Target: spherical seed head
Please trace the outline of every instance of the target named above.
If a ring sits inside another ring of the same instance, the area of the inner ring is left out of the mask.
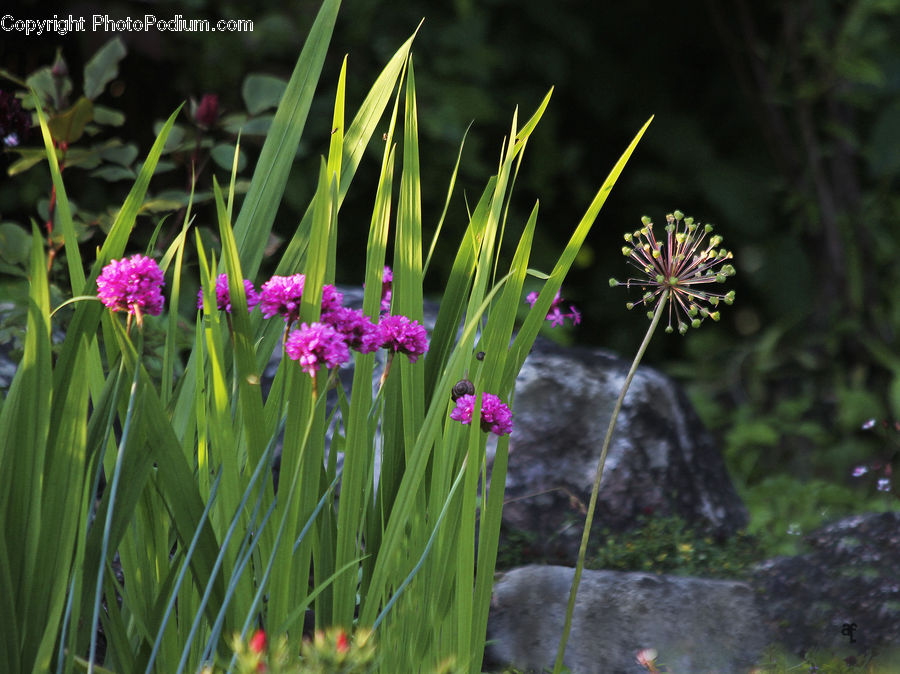
[[[734,301],[734,290],[724,294],[713,291],[712,284],[723,283],[736,272],[732,264],[722,264],[733,257],[731,252],[721,247],[723,236],[711,235],[712,225],[702,225],[678,210],[666,216],[665,234],[658,238],[654,233],[651,219],[647,216],[640,218],[643,226],[627,238],[631,245],[622,249],[631,264],[639,273],[638,277],[628,279],[623,283],[611,280],[610,287],[624,285],[628,287],[635,285],[642,288],[643,296],[638,302],[625,304],[630,309],[639,303],[650,308],[665,296],[668,310],[667,332],[674,331],[674,325],[682,335],[692,327],[698,327],[705,318],[720,319],[718,311],[712,312],[709,307],[716,307],[722,299],[727,305]],[[652,318],[655,312],[648,310],[648,316]]]

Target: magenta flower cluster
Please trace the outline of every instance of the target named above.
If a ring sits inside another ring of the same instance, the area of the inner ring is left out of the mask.
[[[289,333],[285,341],[285,350],[289,357],[300,362],[302,369],[312,376],[323,365],[330,369],[350,361],[350,349],[366,354],[385,347],[393,353],[405,353],[413,363],[429,349],[427,335],[424,326],[405,316],[384,315],[377,325],[360,310],[343,306],[343,294],[332,285],[326,284],[322,292],[320,321],[309,324],[304,323]],[[112,262],[104,268],[98,279],[98,296],[105,305],[114,311],[125,310],[130,313],[158,315],[162,311],[163,301],[161,289],[164,284],[163,274],[154,260],[140,255],[135,255],[130,258]],[[259,294],[249,280],[243,281],[249,310],[259,305],[265,319],[281,314],[289,330],[299,320],[305,277],[302,273],[289,276],[274,276],[263,285]],[[227,274],[220,274],[216,281],[216,308],[231,313],[232,307]],[[382,305],[390,306],[390,284],[392,276],[389,268],[385,266]],[[198,310],[203,307],[203,290],[198,293]]]
[[[295,274],[291,276],[274,276],[268,281],[262,285],[260,295],[260,305],[263,317],[268,318],[281,314],[289,325],[299,319],[300,306],[305,283],[305,276],[301,274]]]
[[[573,327],[581,322],[581,314],[574,305],[569,304],[567,312],[563,310],[563,299],[559,291],[557,291],[545,320],[551,321],[551,327],[555,327],[562,326],[566,319],[571,319]],[[531,292],[526,297],[526,301],[532,308],[539,297],[539,293],[535,292]]]
[[[223,273],[217,277],[216,286],[216,292],[217,308],[231,314],[232,308],[227,274]],[[245,279],[243,283],[245,290],[248,310],[252,311],[255,306],[259,303],[260,297],[251,281]],[[203,293],[201,289],[198,293],[197,309],[203,309]]]
[[[142,314],[159,315],[162,311],[164,300],[160,289],[165,284],[162,271],[154,260],[139,254],[135,254],[129,258],[114,260],[104,267],[97,279],[98,296],[102,303],[112,311],[126,311],[131,315],[138,315],[139,319]]]
[[[322,363],[331,368],[349,361],[349,349],[364,353],[370,353],[382,347],[406,354],[412,362],[428,350],[427,333],[421,324],[404,316],[384,316],[377,325],[361,311],[342,306],[343,296],[334,286],[326,284],[323,288],[320,322],[309,325],[304,324],[288,336],[285,347],[290,358],[300,361],[304,370],[312,375]],[[269,318],[280,314],[289,326],[298,320],[305,280],[304,274],[297,274],[287,277],[275,276],[263,285],[260,294],[260,305],[264,317]],[[383,278],[382,309],[390,306],[390,284],[393,277],[389,268],[385,267]]]
[[[285,351],[290,358],[299,362],[301,368],[311,376],[315,376],[316,372],[321,365],[325,365],[329,369],[340,366],[350,360],[350,354],[349,349],[343,335],[330,325],[322,323],[314,323],[310,324],[302,323],[300,328],[291,332],[285,343]]]
[[[393,276],[391,268],[386,265],[383,270],[382,288],[381,307],[382,313],[388,313],[390,310],[392,295],[392,286]]]
[[[508,406],[504,404],[498,396],[488,393],[483,393],[480,417],[480,424],[483,431],[493,433],[499,436],[511,433],[513,428],[512,419],[512,414]],[[459,421],[465,425],[470,424],[473,418],[476,395],[467,394],[459,397],[456,401],[456,408],[450,412],[450,418]]]
[[[418,357],[428,350],[428,343],[425,328],[416,321],[402,315],[389,315],[382,318],[379,324],[381,345],[392,352],[398,352],[406,354],[411,362],[416,362]]]

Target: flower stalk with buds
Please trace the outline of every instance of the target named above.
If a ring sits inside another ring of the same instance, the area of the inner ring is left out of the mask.
[[[611,278],[610,286],[637,286],[646,290],[640,301],[626,305],[629,310],[640,303],[647,307],[651,324],[633,361],[615,405],[603,443],[594,480],[568,603],[564,627],[553,671],[557,674],[562,670],[563,658],[571,627],[576,596],[582,573],[602,475],[613,432],[627,391],[663,313],[669,314],[666,332],[673,332],[673,317],[682,336],[691,327],[698,328],[705,318],[719,321],[718,305],[720,301],[730,305],[734,299],[734,291],[722,294],[710,291],[709,285],[723,282],[735,273],[734,266],[725,263],[732,258],[732,253],[720,247],[723,238],[711,235],[711,225],[702,226],[678,211],[666,216],[666,237],[658,240],[654,234],[652,221],[647,217],[642,218],[643,227],[624,237],[630,245],[623,248],[623,252],[640,272],[641,278],[631,278],[623,283]]]

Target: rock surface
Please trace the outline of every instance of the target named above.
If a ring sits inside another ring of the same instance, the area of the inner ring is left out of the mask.
[[[798,656],[810,649],[856,648],[861,653],[873,648],[900,645],[900,512],[890,512],[853,516],[836,521],[807,536],[813,551],[798,556],[774,558],[758,565],[750,582],[758,594],[766,622],[778,640]],[[855,624],[856,628],[848,635],[843,628]]]
[[[647,674],[634,658],[641,649],[652,648],[658,652],[657,664],[666,665],[670,671],[695,674],[745,672],[757,661],[768,640],[751,588],[744,583],[652,574],[586,570],[582,577],[564,664],[577,674]],[[505,573],[495,583],[488,629],[487,666],[512,664],[521,669],[540,672],[554,662],[563,624],[574,569],[557,566],[524,566]]]
[[[511,438],[504,518],[505,529],[535,533],[534,554],[567,565],[574,565],[581,536],[581,528],[607,426],[630,363],[601,349],[563,348],[539,339],[518,376],[513,407],[515,428]],[[634,524],[639,514],[679,515],[695,528],[706,529],[724,538],[747,524],[747,513],[729,477],[718,447],[699,419],[681,388],[672,380],[652,368],[639,367],[625,399],[605,465],[594,523],[595,532],[605,527],[620,531]]]

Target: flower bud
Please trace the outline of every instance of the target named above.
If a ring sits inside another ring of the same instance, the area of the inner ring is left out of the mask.
[[[616,287],[620,284],[619,283],[615,278],[610,278],[609,281],[609,286],[612,287]]]
[[[644,225],[651,225],[652,221],[650,217],[645,215],[641,217],[641,220]]]
[[[217,94],[205,94],[201,100],[195,112],[194,117],[197,124],[204,128],[210,128],[216,123],[219,113],[219,103]]]
[[[684,213],[679,210],[675,210],[673,214],[676,220],[681,221],[684,217]]]
[[[723,298],[726,304],[731,305],[733,302],[735,298],[735,291],[733,290],[727,293]]]

